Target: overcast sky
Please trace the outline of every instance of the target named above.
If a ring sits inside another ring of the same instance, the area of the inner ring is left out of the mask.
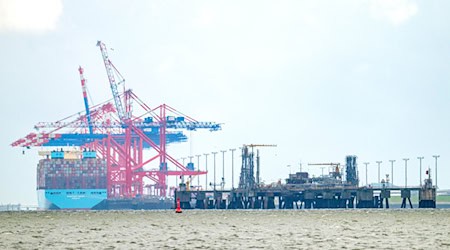
[[[21,148],[11,148],[10,143],[30,133],[37,122],[57,120],[84,109],[77,67],[81,64],[85,69],[89,92],[93,102],[99,103],[112,97],[97,41],[102,40],[110,49],[110,58],[127,80],[127,86],[152,107],[165,103],[199,120],[224,123],[222,131],[212,133],[207,131],[188,133],[192,142],[169,147],[169,152],[177,158],[237,147],[251,143],[277,144],[278,148],[261,148],[262,162],[261,176],[266,183],[284,179],[303,162],[303,168],[318,176],[320,168],[305,166],[314,162],[344,162],[347,154],[357,154],[361,178],[365,183],[365,173],[362,162],[369,162],[369,183],[377,180],[376,161],[380,160],[383,174],[390,173],[389,159],[395,159],[394,184],[404,184],[404,158],[408,158],[408,184],[419,184],[419,156],[424,156],[423,167],[434,166],[433,154],[440,154],[438,187],[450,189],[449,151],[450,133],[449,103],[450,87],[450,2],[422,0],[265,1],[118,1],[0,0],[0,68],[3,96],[0,100],[2,123],[0,135],[0,156],[2,160],[0,182],[0,203],[36,204],[36,165],[39,159],[36,149],[27,150],[24,156]],[[230,167],[231,153],[226,154],[226,185],[231,186]],[[222,172],[222,158],[217,154],[217,171]],[[238,173],[239,161],[235,153],[235,168]],[[214,166],[210,155],[208,167]]]

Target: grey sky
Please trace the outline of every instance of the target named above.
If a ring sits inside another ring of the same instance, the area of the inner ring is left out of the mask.
[[[401,158],[410,157],[408,183],[419,183],[418,156],[424,156],[423,167],[434,166],[433,154],[440,154],[439,188],[450,188],[450,178],[448,150],[450,121],[448,117],[450,85],[450,1],[377,0],[317,1],[125,1],[39,1],[39,6],[31,1],[0,1],[0,70],[2,77],[3,96],[0,100],[3,125],[0,134],[0,155],[3,160],[0,190],[0,203],[36,203],[35,186],[35,167],[38,160],[37,150],[28,150],[24,156],[19,148],[11,148],[9,144],[31,132],[34,124],[40,121],[54,121],[84,109],[77,67],[83,65],[93,101],[97,103],[110,98],[111,93],[96,41],[102,39],[110,49],[110,58],[125,77],[130,88],[151,106],[166,103],[199,120],[224,122],[223,131],[212,133],[206,131],[192,133],[192,142],[170,147],[170,151],[176,158],[241,146],[245,143],[263,143],[278,144],[277,148],[262,148],[262,179],[268,182],[286,178],[289,171],[287,164],[297,168],[300,162],[344,162],[346,154],[358,155],[360,167],[364,161],[370,162],[369,182],[377,179],[376,160],[383,160],[382,173],[390,173],[388,159],[396,159],[395,183],[404,184],[404,164]],[[221,173],[222,161],[218,154],[217,167]],[[311,172],[319,175],[320,169],[310,167]],[[226,180],[229,187],[230,174],[227,170]],[[361,178],[366,173],[360,168]],[[231,158],[227,152],[227,165]],[[236,158],[236,170],[240,161]]]

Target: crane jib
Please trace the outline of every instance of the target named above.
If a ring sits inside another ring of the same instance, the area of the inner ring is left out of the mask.
[[[120,77],[120,74],[114,66],[109,59],[107,52],[107,50],[105,44],[98,40],[97,44],[100,48],[104,63],[108,77],[112,93],[116,108],[119,119],[123,122],[125,121],[127,117],[126,117],[125,113],[120,96],[115,78],[114,76],[114,72],[116,72]],[[124,83],[125,79],[120,79],[122,80],[118,83]]]

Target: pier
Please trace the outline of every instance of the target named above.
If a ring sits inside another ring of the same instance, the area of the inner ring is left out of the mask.
[[[350,155],[346,157],[345,174],[345,181],[342,180],[343,174],[339,167],[340,163],[314,163],[308,165],[331,166],[331,171],[326,175],[322,175],[318,177],[310,176],[308,172],[298,172],[294,174],[290,174],[285,183],[279,182],[273,185],[261,185],[254,176],[254,168],[256,164],[257,174],[259,178],[259,160],[254,164],[255,153],[244,146],[242,157],[243,161],[240,178],[239,186],[230,190],[218,190],[214,187],[211,191],[194,190],[183,182],[175,192],[175,200],[180,199],[181,208],[186,209],[194,208],[199,209],[308,209],[383,208],[391,208],[390,200],[393,194],[399,195],[402,201],[401,208],[414,208],[411,199],[411,192],[418,192],[418,203],[414,207],[423,208],[436,208],[436,186],[433,186],[430,171],[426,171],[428,176],[420,186],[406,186],[402,187],[394,186],[388,181],[382,180],[379,186],[359,186],[356,161],[356,156]],[[260,159],[258,150],[256,159]]]
[[[242,190],[240,189],[216,191],[188,191],[181,185],[179,190],[175,191],[176,199],[180,198],[181,208],[186,209],[296,209],[330,209],[337,208],[341,209],[348,208],[390,208],[390,199],[393,192],[400,193],[400,197],[402,201],[401,208],[436,208],[436,191],[435,187],[408,187],[404,188],[394,187],[353,187],[349,186],[335,187],[320,187],[298,188],[285,185],[279,187],[265,188],[260,188],[253,190]],[[418,192],[419,199],[418,204],[411,203],[411,193],[414,191]]]
[[[350,187],[320,188],[320,187],[304,189],[288,189],[284,187],[282,188],[263,188],[252,191],[241,190],[237,189],[233,190],[213,191],[189,191],[177,190],[175,200],[180,197],[181,208],[186,209],[289,209],[354,208],[390,208],[390,200],[392,192],[400,192],[400,196],[402,200],[401,208],[436,208],[436,190],[434,187],[430,188],[410,187],[406,188],[380,188],[358,187]],[[417,191],[419,195],[419,200],[418,204],[412,204],[411,199],[411,191]]]

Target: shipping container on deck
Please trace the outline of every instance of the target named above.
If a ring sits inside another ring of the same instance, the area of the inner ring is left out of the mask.
[[[45,159],[40,160],[37,166],[37,186],[39,207],[42,209],[90,209],[107,198],[107,169],[105,160],[96,158],[96,153],[92,151],[78,151],[72,152],[54,151]]]
[[[101,188],[106,189],[106,162],[101,159],[93,159],[89,158],[87,159],[44,159],[40,160],[37,169],[37,181],[38,189],[84,188],[91,189]]]

